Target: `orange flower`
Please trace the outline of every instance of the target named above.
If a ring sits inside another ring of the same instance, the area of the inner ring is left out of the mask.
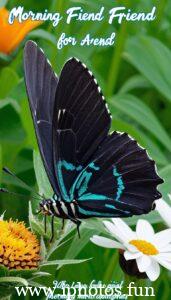
[[[40,250],[40,246],[38,241],[35,235],[24,226],[26,225],[22,222],[14,221],[11,220],[7,221],[0,220],[0,263],[10,269],[32,269],[37,268],[40,260],[40,256],[39,254]]]
[[[17,48],[17,47],[29,32],[33,29],[41,24],[43,22],[37,21],[28,20],[21,23],[20,24],[18,20],[15,20],[13,24],[11,26],[8,22],[8,19],[9,13],[7,9],[3,7],[4,8],[0,8],[0,52],[5,54],[9,54],[14,50]]]

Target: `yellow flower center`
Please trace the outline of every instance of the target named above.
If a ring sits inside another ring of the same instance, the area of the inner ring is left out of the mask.
[[[138,239],[140,240],[132,240],[128,243],[134,246],[141,252],[146,255],[157,255],[159,253],[155,246],[149,242],[145,241],[146,240],[142,240]]]
[[[40,260],[39,251],[40,253],[40,248],[39,243],[35,235],[28,230],[25,226],[23,222],[15,222],[11,220],[7,221],[0,220],[0,264],[4,265],[10,269],[30,269],[38,267],[38,264]]]

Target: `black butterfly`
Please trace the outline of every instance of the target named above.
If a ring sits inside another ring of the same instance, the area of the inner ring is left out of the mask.
[[[59,79],[54,73],[42,50],[32,41],[27,41],[24,52],[24,59],[25,79],[29,101],[40,151],[46,171],[55,195],[50,199],[44,199],[40,204],[40,210],[43,214],[52,216],[52,226],[54,215],[63,219],[69,219],[76,223],[79,229],[80,219],[94,217],[127,217],[147,213],[152,209],[154,201],[162,196],[157,190],[157,185],[164,181],[157,175],[155,168],[155,162],[149,158],[146,151],[137,144],[128,134],[116,132],[109,134],[111,122],[111,116],[101,91],[95,79],[87,67],[75,58],[68,60],[62,70]]]

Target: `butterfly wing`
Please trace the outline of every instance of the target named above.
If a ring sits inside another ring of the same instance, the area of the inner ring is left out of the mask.
[[[137,143],[126,134],[122,134],[115,132],[108,136],[110,125],[110,115],[105,103],[104,98],[94,78],[85,66],[75,59],[71,59],[65,65],[62,71],[57,89],[53,121],[53,143],[55,169],[61,194],[64,201],[69,202],[77,198],[78,208],[78,214],[81,218],[93,216],[103,217],[108,216],[130,216],[134,214],[140,214],[149,212],[152,208],[153,201],[161,197],[161,195],[157,190],[157,185],[163,182],[157,174],[155,168],[155,163],[148,156],[145,150],[140,147]]]
[[[74,58],[66,63],[61,73],[57,89],[53,121],[53,141],[54,161],[56,173],[58,180],[60,191],[64,200],[69,201],[73,200],[71,196],[69,196],[69,191],[80,170],[87,165],[94,153],[102,142],[107,136],[110,126],[111,118],[106,106],[103,96],[93,76],[83,64]],[[66,195],[66,190],[68,191]]]
[[[146,151],[139,146],[136,141],[130,138],[127,134],[123,133],[114,132],[106,138],[101,146],[94,155],[91,163],[82,171],[82,175],[76,181],[74,185],[78,196],[79,211],[82,218],[91,215],[105,217],[106,215],[123,216],[121,217],[147,213],[152,210],[153,202],[162,196],[157,189],[158,184],[160,184],[164,181],[156,174],[155,162],[149,158]],[[85,178],[89,178],[88,182],[85,186]]]
[[[58,79],[54,73],[49,63],[46,59],[44,54],[38,46],[32,41],[27,41],[24,51],[24,60],[25,80],[29,102],[35,129],[40,151],[46,171],[54,191],[57,195],[59,192],[58,185],[54,169],[53,157],[52,144],[52,121],[56,91],[58,83]]]

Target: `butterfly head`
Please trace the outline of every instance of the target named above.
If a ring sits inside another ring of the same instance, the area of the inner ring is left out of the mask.
[[[47,215],[51,215],[51,206],[52,200],[50,199],[44,199],[40,202],[39,207],[40,205],[40,212],[42,212],[42,214]]]

